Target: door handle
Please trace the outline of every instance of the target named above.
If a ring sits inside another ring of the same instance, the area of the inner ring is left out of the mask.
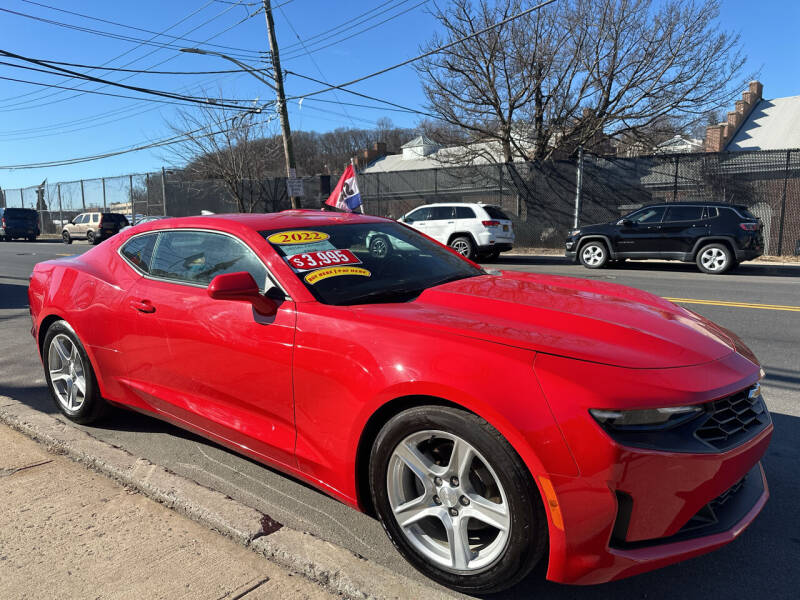
[[[141,312],[146,313],[154,313],[156,309],[149,300],[130,300],[130,307]]]

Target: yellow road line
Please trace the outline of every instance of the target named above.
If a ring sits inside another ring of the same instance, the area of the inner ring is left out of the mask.
[[[786,311],[800,312],[800,306],[776,305],[763,304],[753,303],[735,302],[711,300],[698,299],[676,298],[664,298],[669,301],[679,303],[694,304],[709,305],[730,307]]]
[[[73,256],[76,254],[66,253],[59,253],[55,255],[57,256],[61,256],[62,257],[69,256]]]

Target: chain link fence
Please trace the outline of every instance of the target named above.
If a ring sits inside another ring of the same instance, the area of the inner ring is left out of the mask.
[[[648,203],[683,201],[716,201],[745,205],[763,221],[767,255],[800,255],[800,150],[782,150],[617,158],[586,155],[576,159],[528,163],[443,168],[359,174],[358,181],[366,213],[396,218],[423,204],[448,201],[485,202],[501,206],[513,220],[518,247],[561,248],[567,231],[574,226],[611,221]],[[156,172],[60,183],[5,190],[0,196],[0,205],[39,209],[41,233],[58,234],[64,224],[83,211],[100,210],[125,214],[132,222],[148,215],[189,216],[203,212],[275,212],[290,208],[285,177],[227,183],[221,180],[187,180],[180,169],[166,169]],[[305,195],[300,200],[305,208],[321,208],[339,175],[303,177]]]

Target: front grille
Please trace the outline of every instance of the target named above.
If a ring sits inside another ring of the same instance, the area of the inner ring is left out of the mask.
[[[719,523],[718,511],[741,490],[745,483],[747,475],[699,510],[681,529],[678,533],[684,533],[688,531],[693,531]]]
[[[769,423],[769,417],[760,392],[760,384],[713,402],[709,406],[709,414],[701,426],[695,430],[696,438],[720,451],[729,449],[745,441],[762,429]]]

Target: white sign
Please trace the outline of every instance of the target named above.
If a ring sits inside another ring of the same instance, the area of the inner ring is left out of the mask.
[[[304,191],[303,180],[298,178],[287,178],[287,192],[290,197],[304,197]]]

